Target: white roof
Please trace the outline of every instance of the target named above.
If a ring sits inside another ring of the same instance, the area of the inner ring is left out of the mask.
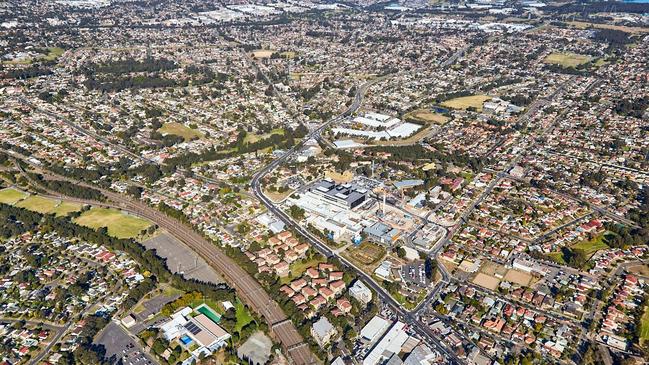
[[[405,323],[401,322],[396,322],[380,341],[364,359],[363,361],[363,365],[375,365],[381,362],[384,354],[389,355],[400,352],[403,345],[410,336],[404,331]]]
[[[361,337],[371,342],[375,342],[388,328],[390,326],[390,322],[378,316],[374,316],[361,330]]]

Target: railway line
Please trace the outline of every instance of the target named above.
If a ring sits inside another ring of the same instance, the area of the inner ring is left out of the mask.
[[[107,202],[102,202],[71,197],[49,191],[50,197],[79,203],[118,209],[126,211],[142,218],[150,220],[162,228],[199,255],[227,281],[236,291],[238,296],[257,313],[264,317],[272,332],[281,343],[294,364],[299,365],[317,364],[316,358],[294,325],[275,301],[255,279],[215,245],[199,234],[192,228],[142,202],[135,201],[123,195],[85,183],[61,176],[44,172],[43,177],[49,180],[64,180],[81,186],[98,190],[107,197]]]

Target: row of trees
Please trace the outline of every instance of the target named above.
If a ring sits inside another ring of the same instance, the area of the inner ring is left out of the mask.
[[[30,174],[30,176],[46,189],[58,192],[64,195],[83,199],[99,201],[105,201],[106,197],[98,190],[91,188],[71,183],[67,181],[57,180],[45,180],[41,175],[35,174]]]
[[[174,61],[165,59],[159,59],[147,58],[141,61],[133,59],[118,60],[102,64],[91,64],[81,69],[81,72],[85,73],[88,77],[98,73],[117,74],[124,74],[138,72],[158,72],[176,69],[178,66]]]

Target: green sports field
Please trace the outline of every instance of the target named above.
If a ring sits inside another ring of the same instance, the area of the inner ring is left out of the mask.
[[[592,60],[591,56],[572,53],[564,53],[556,52],[549,55],[545,58],[543,62],[552,64],[556,64],[565,67],[575,67],[579,65],[584,64]]]
[[[39,196],[33,195],[22,200],[16,204],[17,207],[21,207],[29,210],[44,214],[52,212],[56,207],[60,201],[52,199]]]
[[[12,205],[25,198],[29,195],[13,188],[7,188],[0,190],[0,203],[8,204]]]
[[[190,128],[182,124],[175,122],[170,122],[165,124],[157,131],[164,135],[169,134],[176,135],[182,137],[185,141],[189,141],[195,139],[203,138],[203,134],[199,131]]]
[[[109,235],[119,238],[135,238],[143,230],[151,226],[150,222],[141,218],[127,214],[116,209],[96,208],[92,208],[74,220],[77,224],[96,229],[102,227],[107,227]]]
[[[468,109],[470,106],[481,112],[484,102],[491,99],[492,97],[485,95],[473,95],[469,96],[460,97],[448,100],[441,103],[443,106],[454,109]]]

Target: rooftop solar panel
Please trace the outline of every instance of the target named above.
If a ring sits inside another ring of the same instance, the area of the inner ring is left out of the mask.
[[[201,330],[196,324],[192,322],[187,322],[189,323],[185,324],[185,328],[189,331],[194,335],[198,334]]]

